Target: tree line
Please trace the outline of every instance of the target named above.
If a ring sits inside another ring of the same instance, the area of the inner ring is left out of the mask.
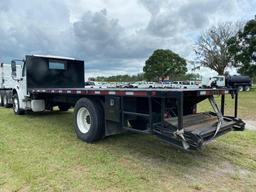
[[[195,52],[196,57],[193,62],[195,65],[194,69],[200,69],[200,67],[207,67],[215,71],[220,75],[227,74],[227,69],[230,67],[235,67],[241,75],[247,75],[256,80],[256,17],[243,24],[227,22],[228,23],[221,23],[216,26],[213,26],[207,30],[201,33],[200,38],[196,41]],[[115,76],[90,78],[91,80],[102,81],[113,81],[111,82],[123,81],[127,82],[134,81],[141,81],[143,80],[156,81],[168,79],[173,80],[195,80],[200,76],[197,74],[187,74],[187,61],[175,52],[167,49],[159,49],[154,51],[152,55],[145,61],[145,65],[142,73],[135,75],[119,75]]]
[[[118,75],[106,77],[105,76],[91,77],[87,80],[91,81],[108,82],[134,82],[148,80],[145,76],[145,73],[140,73],[136,75]],[[184,74],[180,74],[176,76],[172,76],[169,80],[183,81],[188,80],[198,80],[200,79],[200,75],[198,74],[190,73],[186,73]],[[154,81],[158,81],[161,79],[153,79],[153,82]],[[150,82],[152,79],[149,79]]]

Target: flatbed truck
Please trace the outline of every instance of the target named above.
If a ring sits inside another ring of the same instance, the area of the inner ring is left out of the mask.
[[[141,89],[119,88],[84,88],[84,62],[71,58],[37,55],[27,55],[23,61],[20,72],[18,72],[15,60],[13,60],[10,66],[11,70],[11,76],[13,84],[8,87],[0,87],[1,99],[1,104],[6,107],[13,106],[13,110],[16,115],[23,115],[30,111],[35,112],[51,111],[57,105],[60,111],[66,111],[73,107],[73,124],[75,132],[78,138],[89,143],[99,140],[105,137],[130,131],[134,132],[154,135],[171,144],[186,150],[193,150],[200,149],[206,143],[219,136],[230,131],[240,131],[244,130],[245,124],[238,116],[237,110],[238,104],[238,90],[228,88],[206,89]],[[225,94],[230,94],[234,100],[234,116],[229,116],[224,115],[225,101]],[[204,100],[209,100],[209,105],[213,107],[213,112],[197,112],[197,104]],[[221,104],[219,107],[214,99],[215,94],[221,97]],[[2,75],[0,77],[4,82],[6,77]]]

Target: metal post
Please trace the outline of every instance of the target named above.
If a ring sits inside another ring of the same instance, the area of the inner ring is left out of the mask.
[[[165,105],[165,98],[162,97],[161,100],[161,127],[165,126],[164,125],[164,119]]]
[[[149,127],[150,125],[149,129],[152,130],[152,98],[150,97],[148,98],[149,110]]]
[[[178,130],[182,130],[183,128],[183,94],[184,93],[180,92],[177,102],[178,119]]]
[[[123,103],[124,105],[123,101],[123,97],[120,97],[121,103],[121,108],[120,106],[121,110],[121,119],[122,127],[124,127],[124,108]]]
[[[224,93],[221,97],[221,112],[223,116],[224,114],[225,110],[224,112],[225,104],[225,95]]]
[[[235,94],[235,103],[234,116],[237,117],[238,113],[238,91],[236,91]]]

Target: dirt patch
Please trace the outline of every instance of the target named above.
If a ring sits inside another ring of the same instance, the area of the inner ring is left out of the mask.
[[[245,128],[246,126],[246,129],[255,130],[256,132],[256,121],[254,120],[244,120],[246,124]]]

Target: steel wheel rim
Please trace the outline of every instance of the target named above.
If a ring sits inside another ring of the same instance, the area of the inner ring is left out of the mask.
[[[77,124],[78,128],[81,133],[85,134],[90,130],[91,124],[91,115],[87,108],[83,107],[82,107],[78,110],[77,115]]]

